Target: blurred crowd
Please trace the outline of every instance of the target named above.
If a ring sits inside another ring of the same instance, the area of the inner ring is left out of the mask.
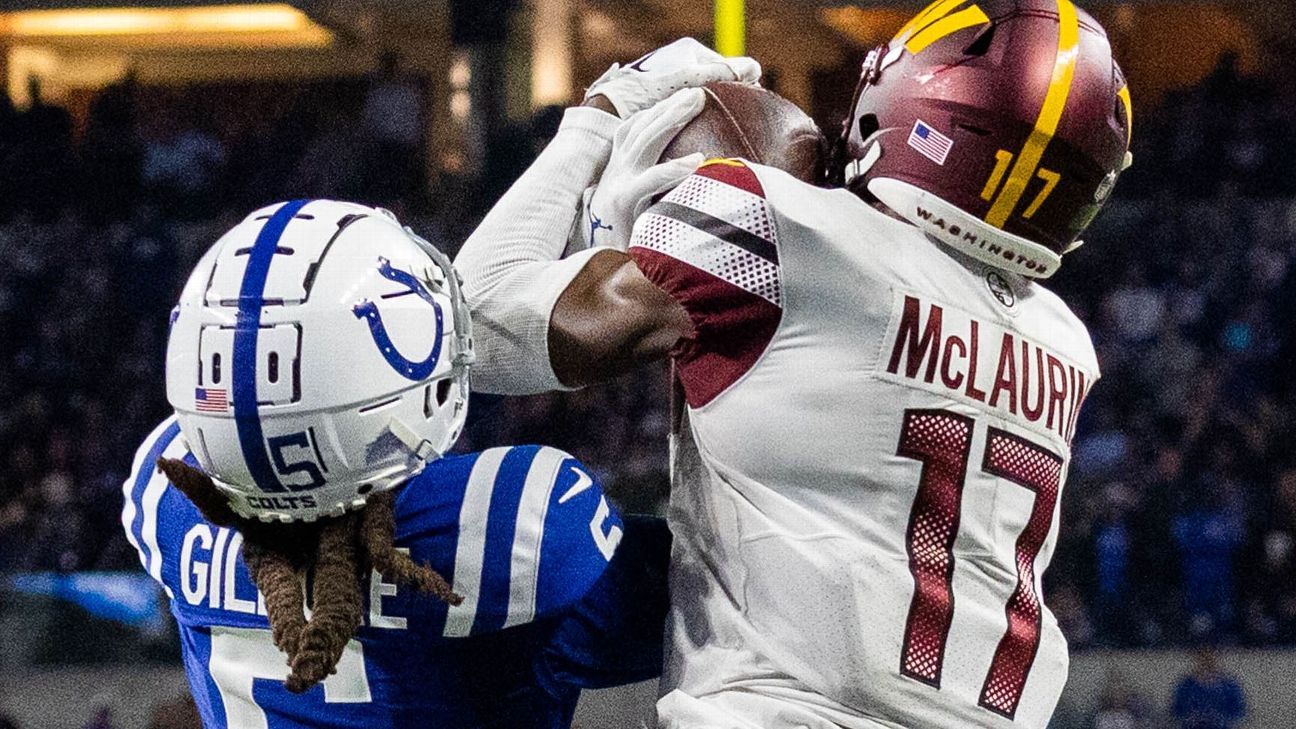
[[[1117,671],[1110,671],[1094,706],[1071,706],[1064,698],[1049,725],[1049,729],[1230,729],[1242,725],[1249,713],[1246,692],[1236,676],[1223,667],[1214,648],[1203,647],[1193,652],[1190,665],[1164,695],[1153,698],[1133,687],[1138,683]],[[1168,662],[1162,657],[1157,664],[1159,670],[1165,670]]]
[[[142,206],[164,209],[168,222],[204,221],[220,215],[302,195],[365,200],[403,211],[411,205],[426,207],[425,161],[421,147],[424,113],[424,81],[403,72],[395,55],[387,54],[369,77],[292,85],[286,84],[173,88],[141,85],[132,75],[104,89],[73,112],[44,100],[40,83],[34,76],[28,83],[29,107],[19,112],[4,94],[0,99],[0,219],[24,218],[48,225],[70,216],[97,228],[132,219]]]
[[[1089,246],[1067,260],[1056,287],[1092,330],[1104,376],[1086,403],[1063,507],[1061,541],[1049,576],[1047,597],[1073,645],[1149,645],[1204,640],[1260,644],[1296,642],[1296,451],[1296,386],[1291,365],[1296,359],[1296,298],[1296,154],[1292,91],[1239,77],[1228,57],[1202,86],[1172,95],[1163,106],[1135,121],[1134,166],[1118,186],[1118,197],[1088,234]]]
[[[1296,643],[1296,428],[1295,329],[1296,253],[1296,155],[1291,90],[1240,77],[1227,59],[1204,85],[1173,95],[1135,120],[1134,163],[1082,251],[1069,258],[1054,284],[1092,329],[1104,373],[1082,416],[1047,597],[1073,645],[1160,645],[1199,641],[1252,644]],[[130,569],[135,558],[117,526],[120,490],[136,445],[168,411],[161,383],[167,314],[189,267],[218,234],[257,205],[296,195],[345,197],[396,208],[420,230],[452,252],[489,195],[465,195],[461,186],[429,184],[409,125],[390,118],[422,114],[418,84],[387,64],[355,90],[351,106],[300,104],[252,129],[222,130],[197,96],[173,90],[165,119],[139,113],[140,88],[128,81],[101,92],[81,124],[60,108],[39,102],[21,114],[0,103],[0,108],[0,317],[0,571]],[[651,509],[666,491],[667,376],[658,366],[610,385],[575,393],[509,400],[479,399],[461,449],[539,440],[575,452],[636,509]],[[498,168],[516,170],[537,145],[521,131]]]

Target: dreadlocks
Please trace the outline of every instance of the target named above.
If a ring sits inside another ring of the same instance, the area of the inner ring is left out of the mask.
[[[236,529],[244,536],[242,554],[254,583],[263,595],[274,644],[287,655],[291,671],[284,686],[299,694],[334,673],[347,643],[354,637],[362,621],[362,584],[372,568],[387,580],[458,606],[463,600],[442,576],[426,565],[417,563],[395,548],[394,490],[371,497],[362,510],[313,523],[272,524],[237,516],[209,476],[182,461],[162,458],[156,464],[170,480],[212,524]],[[304,617],[304,576],[313,570],[311,619]]]

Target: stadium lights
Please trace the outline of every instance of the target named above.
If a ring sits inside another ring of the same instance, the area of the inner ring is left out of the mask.
[[[907,12],[896,8],[878,7],[840,6],[819,8],[818,12],[820,21],[855,42],[865,46],[871,46],[884,41],[909,18]]]
[[[117,8],[19,11],[0,15],[0,33],[13,37],[29,39],[38,38],[109,36],[215,35],[241,33],[263,33],[292,35],[304,45],[325,45],[331,40],[330,32],[316,24],[302,12],[286,4],[230,5],[171,8]]]
[[[531,85],[532,105],[539,106],[569,103],[573,95],[573,63],[571,43],[572,16],[573,10],[571,0],[537,0],[533,7],[533,21]]]

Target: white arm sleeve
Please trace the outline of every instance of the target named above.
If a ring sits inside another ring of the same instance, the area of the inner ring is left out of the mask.
[[[497,203],[465,243],[455,261],[472,314],[476,364],[471,372],[474,391],[516,395],[564,389],[551,368],[548,346],[549,318],[558,298],[597,250],[587,250],[561,260],[586,188],[595,182],[607,161],[614,133],[622,120],[590,107],[568,108],[558,133],[536,160]]]

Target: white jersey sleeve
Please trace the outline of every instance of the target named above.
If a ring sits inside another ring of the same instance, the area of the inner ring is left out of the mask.
[[[759,181],[750,168],[738,160],[710,160],[637,220],[628,253],[647,277],[681,303],[691,316],[694,332],[679,345],[675,358],[690,406],[700,406],[715,398],[747,372],[770,343],[783,315],[783,289],[777,240],[770,210]]]

